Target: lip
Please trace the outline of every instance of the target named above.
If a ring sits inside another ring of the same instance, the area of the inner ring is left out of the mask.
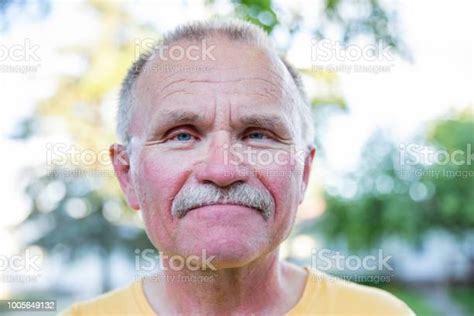
[[[255,210],[255,211],[262,212],[262,210],[247,205],[236,203],[212,203],[208,204],[204,204],[190,209],[185,213],[187,213],[200,208],[212,206],[237,206]]]

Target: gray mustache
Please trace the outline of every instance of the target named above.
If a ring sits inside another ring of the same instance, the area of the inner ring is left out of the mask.
[[[180,218],[186,215],[186,213],[192,209],[208,205],[219,204],[235,204],[257,209],[261,211],[266,221],[274,211],[274,202],[272,197],[268,191],[257,189],[245,183],[240,182],[231,185],[227,190],[208,183],[192,186],[184,187],[176,196],[173,201],[171,212],[174,217]]]

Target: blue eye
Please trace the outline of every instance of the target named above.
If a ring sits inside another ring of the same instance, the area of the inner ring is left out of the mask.
[[[175,136],[178,141],[188,141],[192,139],[192,138],[191,134],[183,132],[181,133],[180,133]]]
[[[248,133],[248,138],[250,139],[254,139],[259,140],[263,139],[267,136],[263,134],[265,133],[257,132],[253,132],[249,134]]]

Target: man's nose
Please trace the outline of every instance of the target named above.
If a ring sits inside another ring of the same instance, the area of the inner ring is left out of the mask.
[[[239,149],[230,147],[233,146],[229,137],[221,134],[214,138],[209,146],[209,150],[206,156],[201,163],[197,172],[197,180],[204,183],[212,183],[220,187],[226,187],[238,182],[244,182],[248,181],[250,169],[249,168],[242,159],[238,159],[235,154]]]

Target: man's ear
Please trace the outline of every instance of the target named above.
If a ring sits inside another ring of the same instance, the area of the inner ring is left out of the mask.
[[[300,189],[300,195],[299,204],[301,204],[304,198],[305,193],[308,185],[310,175],[312,167],[313,160],[315,156],[316,151],[314,146],[311,146],[308,152],[305,157],[303,173],[303,177]]]
[[[116,175],[120,184],[122,190],[126,196],[129,206],[133,209],[137,210],[140,208],[139,205],[137,195],[131,178],[130,163],[129,157],[126,149],[123,145],[117,144],[112,144],[109,149],[109,153],[113,166]]]

